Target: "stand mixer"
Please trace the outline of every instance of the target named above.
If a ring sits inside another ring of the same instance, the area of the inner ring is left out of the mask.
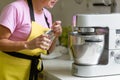
[[[114,13],[112,14],[77,14],[75,20],[75,25],[72,30],[73,31],[69,33],[69,48],[72,54],[73,54],[73,58],[74,62],[72,64],[72,73],[74,76],[85,77],[93,77],[104,76],[119,75],[120,73],[120,36],[120,14]]]

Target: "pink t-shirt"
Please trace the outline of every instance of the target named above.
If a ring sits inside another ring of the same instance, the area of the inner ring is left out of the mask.
[[[10,30],[12,34],[9,39],[12,40],[18,41],[22,41],[27,40],[28,37],[30,33],[31,29],[31,23],[29,9],[28,5],[26,4],[24,0],[18,0],[6,6],[3,10],[0,16],[0,24],[3,25]],[[50,12],[46,9],[44,7],[43,12],[45,12],[39,15],[38,14],[34,14],[35,16],[35,21],[44,27],[48,27],[44,16],[45,13],[45,15],[48,19],[48,21],[51,27],[52,23],[52,18]]]

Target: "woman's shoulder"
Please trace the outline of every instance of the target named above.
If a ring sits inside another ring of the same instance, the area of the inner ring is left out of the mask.
[[[15,1],[10,3],[3,8],[2,13],[10,13],[17,14],[13,16],[19,16],[17,15],[22,16],[27,13],[28,14],[29,14],[29,10],[28,6],[25,2],[24,0],[17,0]]]
[[[23,13],[24,10],[25,12],[27,8],[25,9],[26,6],[24,0],[17,0],[15,1],[10,3],[3,7],[2,12],[1,10],[1,14],[8,14],[8,16],[11,12],[12,13],[16,14]],[[14,16],[15,16],[15,15],[14,14]]]
[[[43,10],[46,16],[49,15],[47,16],[51,16],[51,13],[48,9],[44,8],[43,9]]]
[[[19,8],[23,9],[25,7],[26,7],[27,4],[26,4],[24,0],[17,0],[13,2],[8,5],[9,6],[15,7],[17,9],[21,9]]]
[[[6,5],[3,9],[4,10],[8,10],[12,9],[17,10],[24,9],[26,5],[24,0],[17,0],[15,1],[10,3]]]

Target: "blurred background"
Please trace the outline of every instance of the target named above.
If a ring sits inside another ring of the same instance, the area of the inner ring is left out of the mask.
[[[59,0],[57,4],[54,8],[49,11],[51,11],[53,15],[53,19],[56,20],[60,20],[62,21],[62,25],[65,26],[70,26],[72,23],[72,16],[79,13],[110,13],[110,6],[104,5],[95,6],[92,4],[96,3],[100,3],[100,4],[105,2],[109,4],[110,3],[109,1],[111,0]],[[9,3],[13,1],[16,1],[14,0],[0,0],[1,1],[0,4],[0,12],[4,6]],[[120,0],[116,0],[117,6],[116,12],[118,12],[119,14],[120,10]],[[78,1],[78,3],[74,2],[77,1]]]

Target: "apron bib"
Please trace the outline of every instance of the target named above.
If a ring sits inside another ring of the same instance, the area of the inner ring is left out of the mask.
[[[33,21],[32,22],[32,29],[31,34],[28,39],[28,41],[29,41],[41,35],[42,34],[43,34],[50,29],[48,28],[46,28],[41,26],[37,23]],[[45,50],[43,50],[39,48],[36,49],[31,50],[27,50],[29,49],[18,51],[18,52],[29,55],[33,56],[34,55],[40,55],[40,53],[47,54],[47,51]]]

